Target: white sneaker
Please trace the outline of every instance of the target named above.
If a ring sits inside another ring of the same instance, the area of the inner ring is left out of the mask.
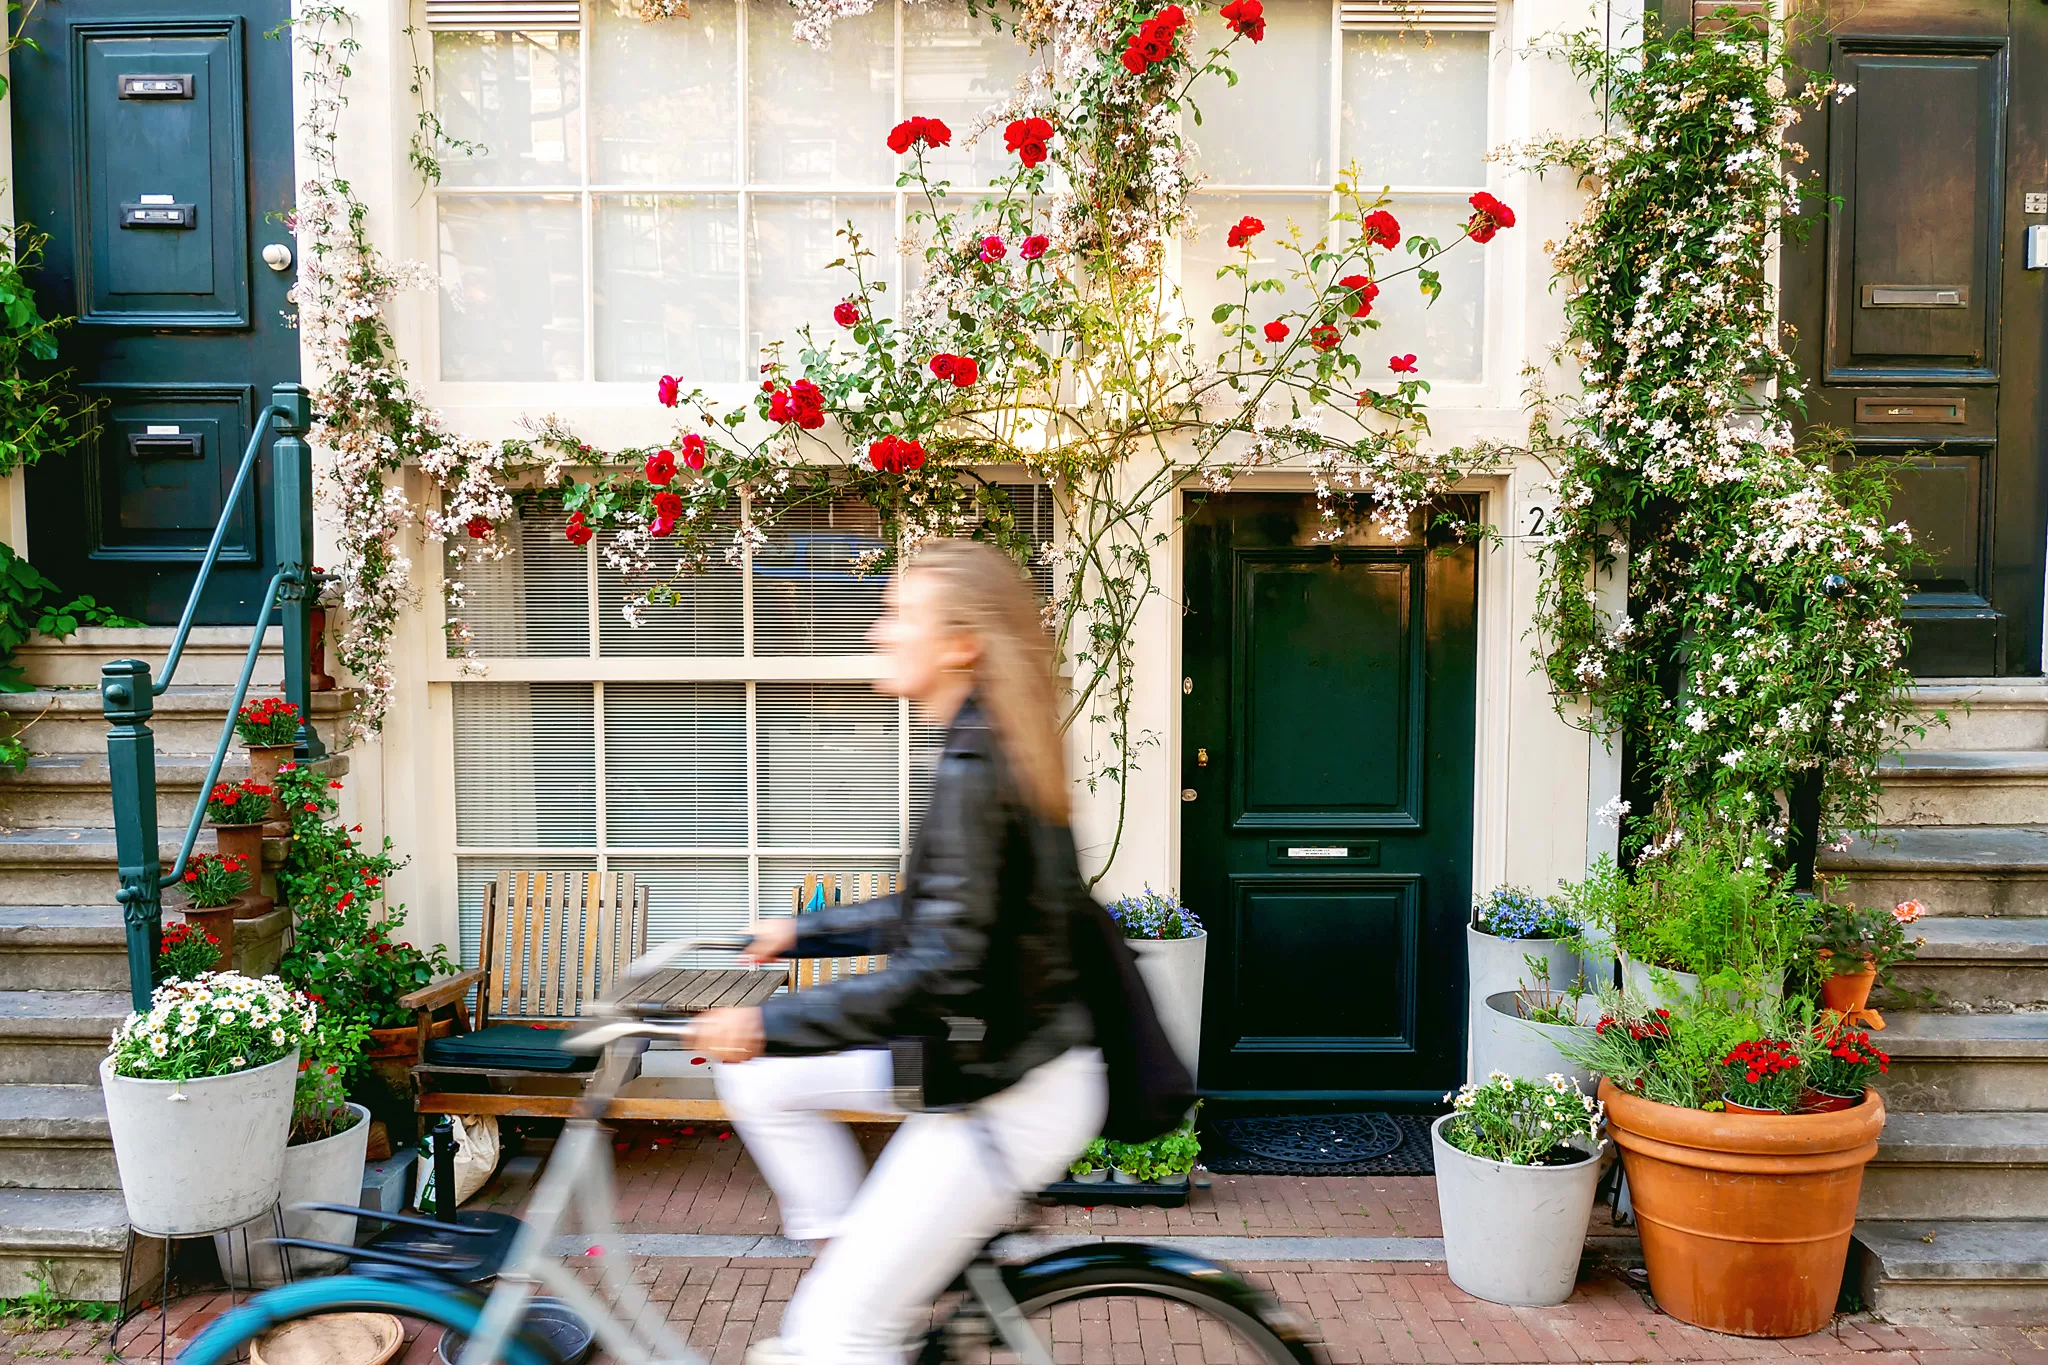
[[[749,1347],[744,1357],[745,1365],[802,1365],[801,1358],[788,1343],[779,1338],[771,1338],[756,1343]]]

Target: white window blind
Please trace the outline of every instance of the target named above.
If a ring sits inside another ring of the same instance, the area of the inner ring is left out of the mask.
[[[581,23],[580,0],[426,0],[426,14],[429,29],[446,29],[576,27]]]
[[[1485,29],[1498,24],[1498,0],[1340,0],[1340,15],[1343,26],[1348,29]]]

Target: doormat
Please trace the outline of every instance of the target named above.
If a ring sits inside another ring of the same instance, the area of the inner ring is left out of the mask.
[[[1434,1175],[1428,1116],[1363,1111],[1351,1113],[1229,1117],[1203,1124],[1203,1165],[1215,1173],[1330,1175]]]

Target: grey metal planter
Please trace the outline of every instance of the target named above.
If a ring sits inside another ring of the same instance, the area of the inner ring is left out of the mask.
[[[1579,1002],[1579,1026],[1542,1024],[1519,1017],[1516,991],[1502,991],[1486,997],[1481,1024],[1474,1040],[1472,1080],[1479,1081],[1495,1070],[1514,1077],[1539,1080],[1553,1073],[1562,1074],[1584,1089],[1591,1089],[1592,1075],[1564,1055],[1560,1045],[1574,1039],[1591,1039],[1592,1029],[1588,1016],[1597,1014],[1597,1004],[1589,999]]]
[[[1487,1074],[1487,1068],[1476,1065],[1477,1043],[1485,1024],[1486,998],[1499,992],[1539,986],[1525,959],[1539,956],[1548,967],[1550,987],[1557,990],[1570,985],[1580,969],[1577,956],[1563,941],[1555,939],[1506,939],[1482,932],[1467,923],[1468,980],[1468,1058],[1470,1079],[1481,1079]]]
[[[1442,1131],[1453,1115],[1440,1117],[1431,1128],[1447,1267],[1451,1280],[1465,1291],[1490,1302],[1516,1306],[1553,1306],[1568,1301],[1575,1285],[1601,1163],[1597,1152],[1570,1166],[1542,1167],[1515,1166],[1469,1155],[1446,1141]]]

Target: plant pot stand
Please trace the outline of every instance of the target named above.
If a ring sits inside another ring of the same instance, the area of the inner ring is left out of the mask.
[[[129,1226],[123,1252],[120,1300],[122,1310],[107,1343],[110,1356],[125,1359],[120,1343],[121,1334],[134,1320],[146,1316],[151,1306],[146,1302],[134,1307],[133,1273],[136,1267],[139,1241],[148,1240],[163,1243],[159,1292],[154,1304],[160,1333],[156,1358],[160,1365],[167,1360],[169,1291],[172,1243],[240,1234],[243,1242],[243,1263],[249,1259],[249,1224],[239,1224],[234,1227],[170,1235],[152,1233]],[[275,1237],[285,1236],[282,1203],[271,1205],[269,1216]],[[223,1278],[230,1300],[230,1311],[237,1305],[237,1292],[231,1275]],[[290,1271],[285,1266],[285,1278],[289,1283]]]
[[[1185,1206],[1194,1185],[1191,1177],[1176,1185],[1148,1182],[1121,1184],[1109,1179],[1092,1183],[1063,1178],[1044,1187],[1037,1197],[1041,1201],[1058,1205],[1179,1208]]]

